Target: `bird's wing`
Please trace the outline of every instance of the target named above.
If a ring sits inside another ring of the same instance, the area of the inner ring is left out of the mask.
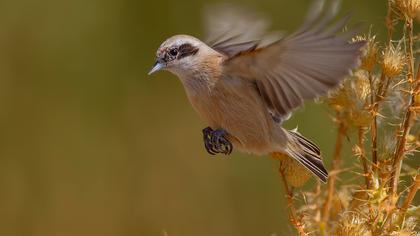
[[[263,15],[248,11],[247,9],[241,8],[228,4],[217,4],[206,7],[204,14],[205,42],[215,50],[231,58],[241,52],[253,50],[265,43],[266,44],[271,43],[280,38],[281,34],[278,32],[267,33],[269,22]]]
[[[268,109],[274,111],[276,115],[282,117],[286,116],[294,109],[301,105],[305,99],[312,99],[324,94],[330,89],[338,85],[341,81],[357,63],[361,48],[366,42],[359,42],[349,43],[350,38],[355,34],[355,30],[341,32],[349,17],[345,17],[332,24],[338,9],[338,1],[333,0],[329,6],[323,8],[323,1],[317,1],[310,11],[303,25],[295,32],[265,47],[253,47],[228,58],[224,63],[224,73],[254,82],[259,91],[260,95],[266,104]]]

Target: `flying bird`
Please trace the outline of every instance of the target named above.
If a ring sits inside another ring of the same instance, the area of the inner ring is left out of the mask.
[[[202,130],[205,149],[211,154],[230,154],[234,148],[244,152],[260,155],[279,153],[283,153],[292,158],[305,167],[323,182],[327,181],[328,173],[322,162],[320,149],[311,141],[303,136],[296,130],[288,130],[282,127],[283,122],[288,119],[293,111],[308,100],[324,95],[330,90],[337,87],[340,83],[358,63],[365,42],[349,42],[359,29],[342,30],[350,19],[349,15],[335,21],[340,2],[333,0],[327,4],[320,0],[314,2],[307,15],[302,26],[292,33],[284,36],[267,32],[268,23],[258,16],[226,6],[213,9],[206,16],[206,28],[211,39],[207,44],[192,36],[186,35],[178,35],[171,37],[162,43],[156,52],[156,62],[149,74],[162,70],[170,71],[179,78],[193,107],[208,126]]]

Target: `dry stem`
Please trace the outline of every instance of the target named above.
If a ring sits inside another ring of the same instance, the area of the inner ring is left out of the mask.
[[[372,152],[372,161],[373,163],[372,170],[375,174],[376,173],[377,167],[377,120],[377,114],[379,109],[377,100],[378,98],[376,94],[376,100],[375,97],[374,92],[375,90],[373,81],[372,74],[373,73],[369,72],[369,79],[371,94],[371,102],[373,117],[373,121],[370,134],[371,132]]]
[[[358,138],[358,145],[360,149],[360,160],[363,168],[366,186],[367,189],[370,189],[370,177],[371,175],[369,170],[366,156],[365,151],[365,147],[364,143],[365,139],[365,133],[366,131],[364,127],[359,127]]]
[[[397,147],[395,151],[393,162],[393,170],[391,174],[390,191],[391,199],[395,199],[401,170],[402,160],[404,156],[407,139],[412,125],[412,120],[414,115],[412,107],[415,107],[415,96],[418,92],[420,83],[419,84],[420,78],[419,73],[417,73],[416,81],[413,81],[414,71],[413,43],[413,23],[412,19],[406,19],[407,37],[407,59],[408,71],[407,75],[408,79],[407,80],[411,82],[412,86],[411,95],[411,100],[406,112],[403,124],[400,129],[401,136],[398,143]],[[414,82],[416,84],[414,87]]]
[[[306,234],[303,228],[304,224],[302,223],[300,219],[297,218],[297,215],[296,210],[293,203],[293,190],[289,188],[288,182],[287,182],[283,168],[280,167],[279,170],[286,194],[287,194],[286,199],[287,199],[289,214],[289,218],[290,222],[294,225],[297,231],[300,236],[305,236]]]
[[[378,149],[377,144],[377,134],[378,130],[377,123],[377,115],[379,111],[379,106],[381,102],[382,102],[384,98],[389,85],[389,79],[385,82],[386,77],[384,73],[382,73],[381,76],[377,91],[376,90],[376,95],[377,96],[373,95],[374,91],[373,85],[371,85],[372,99],[372,106],[373,120],[371,129],[372,151],[372,160],[373,164],[372,168],[373,174],[374,172],[376,176],[378,166],[378,162],[377,153]],[[369,79],[372,80],[371,75],[370,73],[369,75]],[[373,81],[370,83],[373,84]],[[375,97],[375,99],[372,98]]]
[[[338,169],[341,161],[341,153],[343,141],[346,132],[346,128],[342,121],[341,123],[340,121],[337,134],[336,143],[330,174],[328,179],[327,188],[327,196],[325,202],[323,206],[322,215],[322,221],[325,227],[325,231],[327,231],[327,223],[328,223],[331,206],[334,193],[335,183],[337,172]]]

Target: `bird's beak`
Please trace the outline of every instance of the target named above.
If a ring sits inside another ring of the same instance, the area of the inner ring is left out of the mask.
[[[157,71],[162,70],[160,69],[164,68],[164,66],[165,64],[161,62],[159,60],[157,61],[156,62],[153,67],[148,74],[149,75],[150,75]]]

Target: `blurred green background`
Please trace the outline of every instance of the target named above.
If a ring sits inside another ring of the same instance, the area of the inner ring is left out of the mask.
[[[180,1],[92,0],[54,1],[7,0],[0,3],[0,235],[55,235],[163,235],[176,236],[199,235],[290,235],[293,231],[287,220],[286,208],[275,162],[266,157],[258,157],[236,153],[228,157],[208,155],[203,148],[201,130],[205,125],[197,116],[189,105],[181,85],[174,75],[165,72],[150,76],[146,75],[154,61],[155,51],[162,41],[172,35],[182,33],[202,36],[201,20],[203,8],[211,1]],[[328,167],[335,138],[335,126],[330,120],[326,106],[308,103],[306,107],[299,110],[287,125],[294,128],[298,123],[301,132],[315,141],[322,148]],[[299,25],[311,1],[307,0],[250,0],[233,2],[265,13],[273,22],[275,29],[291,30]],[[343,2],[342,13],[353,10],[353,22],[363,21],[376,26],[375,31],[384,37],[385,0],[349,0]]]

